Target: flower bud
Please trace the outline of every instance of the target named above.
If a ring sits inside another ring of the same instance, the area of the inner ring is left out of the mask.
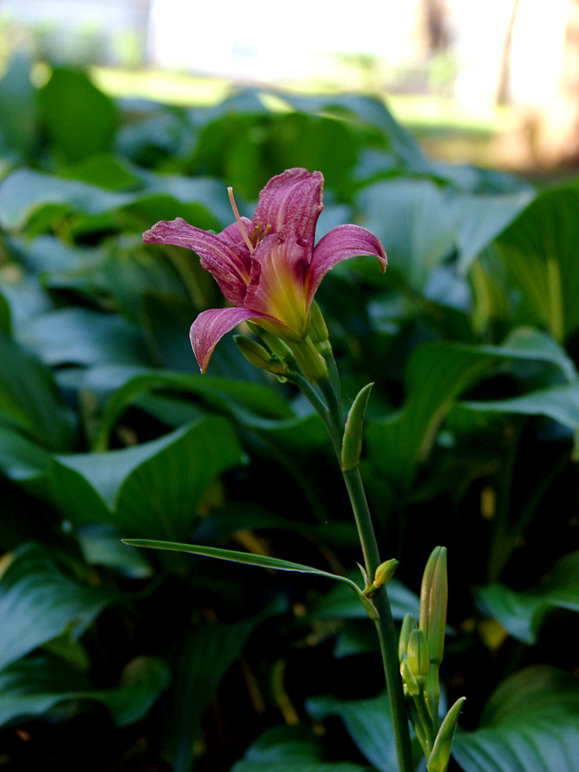
[[[428,643],[424,634],[420,629],[415,629],[410,632],[408,641],[407,654],[408,664],[413,674],[419,682],[425,678],[429,672],[430,662],[430,653]]]
[[[413,696],[418,696],[420,693],[420,687],[409,665],[408,660],[404,657],[400,665],[400,671],[403,682],[403,684],[408,695]]]
[[[259,368],[282,376],[287,370],[287,365],[279,357],[272,355],[259,343],[247,337],[240,335],[235,335],[234,339],[240,351],[247,360],[253,365]]]
[[[440,727],[436,737],[432,751],[427,761],[427,768],[428,772],[446,772],[450,757],[452,743],[458,720],[462,706],[466,698],[461,696],[454,704],[448,712]]]
[[[329,341],[329,334],[328,329],[321,311],[317,303],[313,301],[310,310],[310,324],[309,333],[311,338],[315,345]]]
[[[390,559],[380,564],[376,570],[373,583],[375,588],[378,588],[386,584],[393,576],[399,564],[399,562],[395,559]]]
[[[426,637],[429,646],[431,663],[441,664],[443,658],[448,596],[447,575],[446,567],[447,559],[447,552],[445,547],[435,547],[428,561],[424,572],[421,590],[419,627]]]
[[[408,644],[411,631],[416,628],[416,621],[409,612],[403,618],[399,639],[399,659],[401,663],[407,652]]]
[[[347,418],[342,441],[341,458],[341,464],[344,471],[352,471],[358,466],[361,455],[365,413],[373,383],[370,383],[360,390],[351,407]]]
[[[439,675],[439,668],[437,664],[431,664],[427,673],[424,689],[424,694],[427,707],[429,714],[436,726],[438,723],[438,713],[440,696]]]

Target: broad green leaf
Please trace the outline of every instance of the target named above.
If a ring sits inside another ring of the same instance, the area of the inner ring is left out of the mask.
[[[106,606],[117,599],[117,595],[106,589],[84,587],[72,580],[59,569],[40,548],[24,544],[14,554],[0,581],[0,617],[3,621],[0,643],[0,669],[66,631],[78,638]]]
[[[106,522],[111,524],[123,535],[145,534],[154,537],[186,537],[204,494],[212,481],[229,468],[242,463],[243,457],[236,435],[226,420],[215,416],[208,416],[190,425],[181,428],[159,439],[134,447],[97,454],[58,456],[54,461],[49,472],[49,485],[55,506],[74,523]]]
[[[482,402],[474,401],[468,401],[461,403],[461,408],[474,411],[505,413],[528,415],[541,415],[550,418],[575,431],[579,428],[579,383],[575,383],[550,389],[538,390],[522,396],[503,400],[491,400]]]
[[[68,163],[73,163],[93,155],[108,151],[111,147],[117,123],[117,110],[113,101],[95,87],[87,75],[77,70],[58,68],[53,70],[50,80],[38,93],[39,102],[43,112],[44,122],[56,154]]]
[[[457,246],[459,253],[458,267],[461,272],[466,273],[477,256],[506,229],[532,200],[534,195],[530,190],[515,193],[500,195],[471,195],[462,193],[454,196],[448,201],[448,209],[455,228]]]
[[[363,214],[361,223],[382,240],[388,256],[391,266],[402,274],[410,286],[418,290],[422,289],[430,272],[449,256],[454,248],[454,233],[447,211],[445,197],[435,184],[427,180],[395,179],[380,182],[364,189],[358,197],[358,202]]]
[[[233,624],[214,624],[201,627],[193,631],[180,651],[173,687],[169,702],[168,711],[169,742],[173,759],[173,772],[189,772],[193,767],[194,747],[201,734],[201,720],[207,706],[224,674],[240,655],[249,635],[258,620],[253,620],[245,623]]]
[[[494,691],[481,717],[481,727],[475,731],[458,733],[454,739],[453,756],[465,772],[575,772],[579,755],[579,685],[572,675],[548,666],[531,666],[510,676]]]
[[[19,231],[29,225],[31,230],[41,232],[49,229],[52,225],[72,213],[96,217],[107,214],[116,217],[122,212],[138,215],[136,230],[159,219],[171,219],[180,216],[199,227],[216,228],[222,222],[226,224],[232,219],[229,212],[225,187],[215,180],[200,177],[193,179],[172,176],[162,177],[158,175],[148,178],[146,188],[136,192],[109,191],[75,179],[67,179],[28,169],[19,169],[3,180],[0,186],[0,226],[9,231]]]
[[[567,555],[559,560],[547,576],[537,587],[521,592],[516,592],[501,584],[497,583],[477,588],[475,594],[478,606],[487,615],[497,620],[513,636],[524,643],[531,644],[536,643],[539,631],[548,612],[557,608],[579,611],[579,551]]]
[[[327,761],[322,741],[309,729],[302,726],[283,726],[270,728],[247,750],[244,759],[234,765],[231,772],[366,772],[367,767],[348,762]]]
[[[19,169],[4,180],[0,186],[0,225],[8,231],[18,231],[24,228],[30,219],[43,209],[49,208],[50,216],[45,227],[49,225],[50,219],[57,219],[67,212],[76,211],[96,215],[122,207],[127,202],[127,196],[121,193],[107,191],[80,181],[64,179],[51,175],[28,169]]]
[[[118,385],[101,416],[99,431],[95,442],[96,448],[101,450],[106,448],[110,434],[122,413],[144,393],[159,389],[172,390],[181,393],[189,393],[203,398],[209,405],[242,422],[263,422],[264,426],[277,425],[280,419],[292,418],[292,413],[286,402],[274,390],[258,385],[254,385],[232,380],[186,375],[179,373],[147,371],[135,375],[127,370],[126,381]],[[122,376],[122,371],[117,371],[118,375]]]
[[[545,325],[555,339],[562,340],[579,327],[579,309],[576,299],[579,293],[579,265],[576,257],[579,247],[579,189],[570,187],[543,191],[499,238],[497,244],[511,277],[540,322]]]
[[[21,485],[33,484],[44,479],[52,456],[44,448],[33,442],[21,433],[6,426],[0,426],[0,468],[6,477]]]
[[[152,363],[140,330],[117,315],[103,313],[80,307],[67,307],[37,316],[24,326],[21,333],[21,340],[49,365],[65,365],[90,366],[106,364],[141,365],[146,366]]]
[[[84,558],[88,565],[104,566],[113,569],[123,576],[139,579],[150,578],[153,574],[153,570],[144,557],[143,553],[138,550],[127,550],[121,541],[118,532],[113,528],[102,523],[90,523],[77,528],[75,534]]]
[[[24,659],[12,664],[0,671],[0,726],[16,719],[26,719],[45,714],[52,708],[63,703],[78,700],[100,702],[108,709],[115,724],[120,727],[132,724],[144,717],[163,691],[167,688],[169,680],[168,668],[162,660],[151,657],[139,657],[128,664],[123,671],[118,688],[97,691],[82,672],[59,659],[43,656]]]
[[[10,336],[12,324],[10,304],[3,294],[0,294],[0,331],[6,334]]]
[[[510,336],[503,346],[473,346],[444,342],[425,344],[413,352],[406,370],[407,398],[402,410],[385,419],[369,420],[366,435],[368,453],[371,461],[385,474],[403,488],[407,488],[412,481],[417,464],[426,457],[435,439],[440,425],[451,406],[460,394],[481,380],[502,362],[535,361],[555,366],[568,377],[571,366],[568,359],[561,354],[559,349],[546,344],[542,334],[528,331]]]
[[[387,695],[384,693],[376,697],[368,699],[347,701],[328,696],[316,697],[308,700],[308,711],[317,721],[329,715],[338,715],[344,723],[348,732],[359,749],[369,761],[381,772],[398,772],[398,763]]]
[[[376,614],[375,610],[356,583],[347,577],[331,573],[312,567],[276,558],[213,547],[143,539],[123,539],[126,544],[133,546],[182,552],[250,565],[284,571],[313,574],[341,582],[348,586],[356,595],[371,618],[375,618]]]
[[[343,584],[334,587],[309,610],[315,617],[323,619],[356,619],[365,618],[366,614],[356,599]],[[418,596],[406,587],[397,579],[391,579],[386,586],[393,617],[397,619],[402,619],[406,613],[410,613],[418,619],[420,604]]]
[[[4,332],[0,333],[0,419],[9,426],[16,427],[45,446],[62,451],[70,447],[72,439],[72,427],[67,413],[60,399],[50,371],[40,362],[15,343]]]
[[[31,59],[21,50],[14,55],[0,83],[0,132],[9,150],[16,150],[20,156],[26,158],[31,155],[37,142],[38,118],[35,90],[30,80]]]
[[[133,166],[124,158],[105,153],[98,155],[91,155],[66,170],[66,177],[79,180],[106,190],[115,191],[127,190],[142,187],[143,179],[139,169]]]

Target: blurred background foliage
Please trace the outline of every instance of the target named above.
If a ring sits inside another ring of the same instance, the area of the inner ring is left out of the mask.
[[[0,84],[0,547],[0,767],[16,769],[103,770],[354,772],[395,769],[380,667],[371,623],[346,592],[319,577],[279,574],[186,555],[143,552],[122,545],[120,537],[157,538],[248,550],[356,576],[360,549],[323,426],[298,393],[247,365],[229,338],[219,344],[206,377],[199,376],[186,333],[196,314],[221,302],[216,286],[192,253],[173,247],[143,246],[140,234],[158,220],[182,217],[201,228],[219,230],[232,221],[225,186],[233,185],[243,214],[251,215],[260,189],[271,176],[296,165],[323,171],[327,187],[317,238],[339,223],[356,221],[383,240],[391,262],[385,278],[364,258],[339,265],[318,291],[349,399],[372,380],[363,468],[383,556],[401,561],[390,591],[396,618],[416,609],[422,567],[435,544],[449,549],[450,600],[447,654],[441,670],[449,701],[468,695],[452,764],[465,772],[573,772],[579,755],[577,477],[579,450],[579,182],[574,178],[544,188],[506,173],[430,160],[378,98],[337,94],[308,97],[257,88],[238,89],[216,104],[199,108],[109,97],[81,70],[54,65],[37,84],[25,54],[13,57]]]

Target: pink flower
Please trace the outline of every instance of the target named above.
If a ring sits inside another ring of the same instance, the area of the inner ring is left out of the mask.
[[[354,256],[369,255],[377,257],[383,272],[387,264],[386,254],[380,241],[364,228],[353,225],[344,225],[334,228],[314,247],[316,222],[322,209],[323,177],[321,173],[294,168],[272,178],[261,192],[253,220],[239,216],[230,190],[236,221],[218,234],[195,228],[180,218],[170,222],[160,221],[143,235],[144,241],[186,247],[200,255],[202,267],[212,274],[231,307],[207,310],[198,315],[190,330],[191,343],[202,372],[206,371],[212,352],[221,337],[242,322],[250,320],[279,337],[289,341],[300,341],[307,335],[312,300],[324,275],[338,263]]]

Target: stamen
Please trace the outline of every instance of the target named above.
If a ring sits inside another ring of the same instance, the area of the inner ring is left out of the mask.
[[[250,251],[250,252],[254,252],[254,248],[241,221],[237,206],[234,198],[233,191],[233,187],[228,187],[227,189],[232,209],[237,223],[241,232],[243,238]]]

